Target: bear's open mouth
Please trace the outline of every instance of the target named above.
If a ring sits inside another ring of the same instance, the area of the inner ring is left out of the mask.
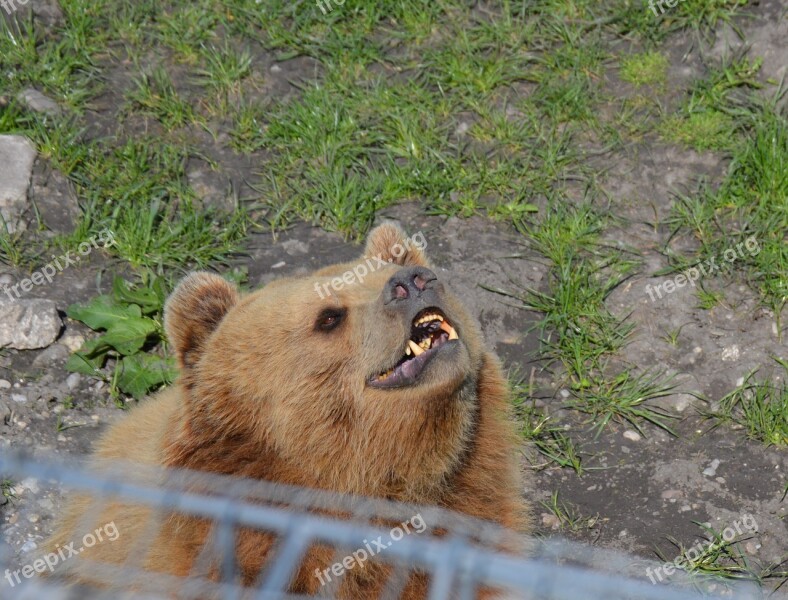
[[[412,321],[410,337],[407,342],[404,355],[395,365],[386,371],[375,376],[369,381],[370,385],[376,387],[393,387],[411,384],[416,380],[439,347],[451,340],[458,340],[459,336],[442,311],[434,307],[430,307],[419,312]]]

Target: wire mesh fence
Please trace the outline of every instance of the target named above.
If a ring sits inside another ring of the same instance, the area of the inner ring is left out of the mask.
[[[0,555],[0,598],[48,600],[116,598],[243,599],[350,598],[354,600],[412,598],[469,600],[492,591],[502,598],[576,600],[724,598],[738,600],[762,597],[757,588],[700,578],[675,575],[670,584],[649,582],[648,569],[657,566],[653,561],[559,540],[526,539],[491,524],[434,507],[416,506],[197,472],[155,469],[120,463],[107,470],[28,457],[7,452],[0,454],[0,476],[35,479],[60,489],[67,498],[80,497],[82,510],[60,543],[41,546],[35,556]],[[188,518],[202,524],[196,556],[187,573],[168,568],[167,557],[155,556],[164,524]],[[237,560],[242,544],[257,543],[263,560],[254,574]],[[312,573],[308,557],[317,549],[330,558]],[[299,590],[294,583],[299,573],[314,579]]]

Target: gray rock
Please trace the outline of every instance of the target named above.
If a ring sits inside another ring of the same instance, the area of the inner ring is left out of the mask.
[[[43,299],[22,299],[11,302],[0,299],[0,347],[9,347],[21,350],[45,348],[54,342],[63,326],[54,301]]]
[[[34,88],[28,88],[17,94],[17,99],[24,104],[31,110],[51,116],[59,116],[62,112],[60,106],[53,100]]]
[[[73,232],[80,215],[80,211],[72,183],[60,171],[42,168],[34,173],[33,182],[29,190],[28,197],[38,210],[38,216],[47,228],[54,232],[66,234]]]
[[[78,387],[80,383],[82,378],[79,373],[71,373],[66,380],[66,384],[69,390],[73,391]]]
[[[10,234],[24,228],[19,219],[27,208],[27,195],[33,167],[37,154],[36,149],[25,137],[13,135],[0,135],[0,163],[3,167],[3,176],[0,180],[0,215],[5,222]]]
[[[0,399],[0,425],[7,425],[11,420],[13,412],[9,405],[4,401]]]
[[[62,344],[58,343],[50,346],[41,352],[33,361],[32,365],[36,368],[45,368],[57,363],[61,363],[66,361],[70,355],[70,350]]]

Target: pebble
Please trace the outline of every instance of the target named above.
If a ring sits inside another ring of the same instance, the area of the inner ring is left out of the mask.
[[[76,352],[83,346],[85,342],[85,338],[81,335],[77,334],[65,335],[60,342],[62,344],[72,352]]]
[[[8,382],[10,381],[4,379],[0,379],[0,389],[10,389],[11,387],[11,382]]]
[[[66,385],[68,389],[72,391],[76,389],[79,385],[81,381],[82,377],[80,374],[75,372],[69,375],[66,380]]]
[[[679,498],[683,497],[683,491],[676,489],[670,489],[662,492],[661,497],[662,499],[671,500],[675,500]]]
[[[59,116],[62,112],[60,107],[55,101],[34,88],[28,88],[17,94],[17,99],[33,111],[45,114],[49,116]]]
[[[272,265],[271,269],[278,269],[283,267],[287,264],[286,261],[280,261],[273,265]]]
[[[628,430],[624,431],[623,436],[627,439],[633,441],[640,441],[642,438],[640,434],[633,430]]]
[[[21,481],[20,484],[23,488],[28,490],[34,494],[38,494],[40,490],[37,479],[29,477]]]
[[[559,393],[563,398],[569,398],[570,394],[569,390],[565,389],[561,389]]]
[[[43,510],[48,511],[53,511],[54,509],[54,504],[52,500],[48,498],[43,498],[39,500],[38,499],[38,504]]]
[[[37,523],[40,521],[40,517],[41,516],[36,513],[30,513],[27,518],[30,523]]]
[[[684,412],[691,404],[694,398],[691,394],[682,393],[678,394],[674,403],[674,407],[677,412]]]
[[[716,471],[720,464],[720,460],[716,459],[711,461],[710,466],[703,470],[702,474],[709,477],[713,477],[716,475]]]
[[[270,71],[273,73],[278,73],[282,71],[282,68],[278,65],[275,64],[270,67]]]
[[[561,525],[560,519],[553,514],[545,513],[541,513],[541,519],[542,525],[553,530],[559,529]]]
[[[16,402],[19,403],[25,403],[29,400],[28,399],[26,395],[21,393],[12,393],[11,395],[11,399]]]
[[[20,551],[23,555],[31,552],[38,548],[37,544],[32,540],[28,540],[21,546]]]
[[[735,361],[739,359],[740,355],[740,350],[738,345],[734,345],[727,347],[723,348],[721,355],[721,360],[726,361]]]

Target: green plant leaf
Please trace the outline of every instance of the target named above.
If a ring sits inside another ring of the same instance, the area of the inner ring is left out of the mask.
[[[71,318],[81,321],[94,330],[109,329],[120,322],[127,321],[131,319],[139,319],[142,315],[140,307],[134,304],[123,306],[117,305],[110,296],[103,295],[95,298],[85,305],[73,304],[67,310],[67,315]]]
[[[95,376],[103,366],[110,346],[105,343],[101,336],[87,341],[83,345],[81,349],[70,356],[65,365],[67,370],[87,375]]]
[[[125,357],[122,362],[122,369],[117,381],[119,388],[125,393],[131,394],[135,399],[139,399],[146,395],[148,391],[163,384],[171,382],[177,377],[178,371],[172,358],[164,359],[156,355],[142,354],[138,355]]]
[[[158,312],[162,309],[164,301],[163,286],[163,279],[157,276],[153,281],[150,287],[143,287],[131,288],[128,282],[118,275],[113,280],[113,295],[116,302],[120,304],[135,304],[139,306],[143,314],[148,315]]]
[[[157,331],[157,326],[154,321],[145,317],[135,317],[117,321],[111,325],[107,332],[102,338],[105,343],[111,346],[119,353],[125,355],[131,355],[140,351],[149,337]]]

